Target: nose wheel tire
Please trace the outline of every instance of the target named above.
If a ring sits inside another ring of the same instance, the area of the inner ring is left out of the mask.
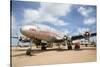
[[[32,51],[33,50],[29,49],[26,51],[26,55],[32,56]]]

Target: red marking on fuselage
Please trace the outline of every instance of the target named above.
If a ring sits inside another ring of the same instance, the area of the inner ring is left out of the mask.
[[[47,34],[58,35],[56,33],[47,31],[42,31],[43,33]]]
[[[30,28],[29,31],[36,31],[36,29]]]

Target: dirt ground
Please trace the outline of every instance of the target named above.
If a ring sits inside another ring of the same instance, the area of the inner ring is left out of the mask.
[[[36,48],[35,46],[32,47],[33,51],[32,52],[33,56],[27,56],[25,55],[26,51],[28,48],[29,47],[21,47],[23,48],[17,47],[18,48],[14,47],[11,47],[12,51],[11,52],[11,61],[12,67],[22,67],[31,65],[35,66],[33,65],[40,65],[55,64],[60,64],[75,63],[88,62],[92,62],[96,61],[96,47],[91,46],[85,47],[83,44],[80,49],[81,50],[67,50],[66,48],[62,47],[61,46],[61,50],[60,48],[59,50],[57,46],[52,48],[49,48],[45,51],[41,51],[40,48]]]

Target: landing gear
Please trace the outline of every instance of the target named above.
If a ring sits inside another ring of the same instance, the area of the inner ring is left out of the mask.
[[[78,43],[76,43],[74,48],[75,50],[79,50],[80,48],[80,44]]]
[[[26,55],[32,56],[32,52],[31,54],[32,50],[30,48],[26,51]]]
[[[19,44],[20,42],[20,40],[18,40],[16,47],[23,47]]]
[[[93,46],[96,47],[96,45]]]
[[[85,47],[87,47],[87,44],[85,44]]]
[[[30,45],[28,50],[26,51],[26,55],[32,56],[32,44],[33,40],[30,40]]]
[[[41,50],[46,50],[46,43],[41,43]]]
[[[67,43],[68,47],[67,45],[68,49],[68,50],[72,50],[72,43],[69,39]]]
[[[46,50],[46,48],[47,47],[43,46],[42,45],[41,50]]]
[[[68,50],[72,50],[72,46],[70,45],[68,45]]]

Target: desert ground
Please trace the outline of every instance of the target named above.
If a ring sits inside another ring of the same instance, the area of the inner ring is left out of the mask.
[[[56,64],[61,64],[74,63],[89,62],[95,62],[96,60],[96,47],[92,46],[84,47],[86,46],[82,45],[81,46],[80,50],[73,50],[75,49],[71,50],[66,50],[68,49],[64,47],[66,46],[61,46],[61,49],[57,49],[59,48],[56,46],[52,48],[47,48],[47,50],[45,51],[41,51],[40,48],[36,48],[35,46],[32,47],[33,51],[32,49],[32,56],[27,56],[25,55],[26,51],[28,48],[29,47],[21,47],[23,48],[17,47],[11,47],[11,63],[12,67],[20,67],[29,66],[33,65],[31,66],[37,65],[41,65]],[[74,49],[74,46],[73,47]]]

